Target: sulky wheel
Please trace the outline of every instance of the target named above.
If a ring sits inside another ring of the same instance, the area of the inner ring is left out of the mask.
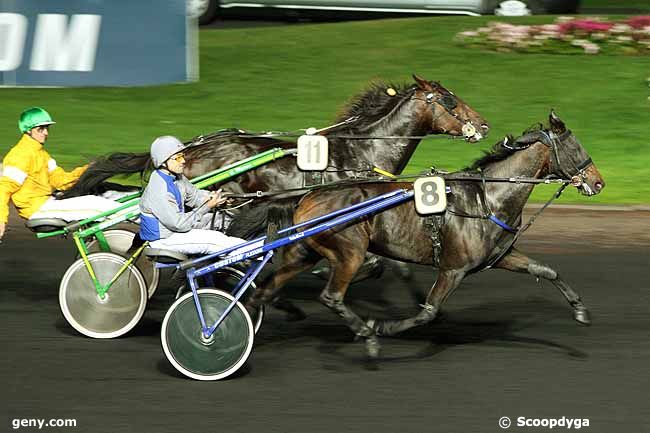
[[[61,281],[59,292],[59,301],[62,312],[68,323],[81,333],[92,338],[114,338],[122,335],[131,330],[140,320],[144,312],[147,300],[147,288],[145,280],[139,270],[133,265],[128,266],[122,274],[112,285],[102,299],[98,294],[83,260],[79,259],[68,268]],[[99,282],[103,285],[109,282],[113,278],[126,262],[125,258],[116,254],[103,252],[88,254],[88,259]]]
[[[245,308],[238,302],[210,338],[204,338],[192,291],[177,299],[167,312],[163,321],[161,332],[161,339],[164,352],[171,364],[180,372],[188,377],[199,380],[217,380],[225,378],[236,372],[247,360],[253,347],[254,333],[252,321]],[[211,288],[197,290],[205,322],[209,328],[235,299],[229,293]]]
[[[213,282],[216,288],[230,293],[234,296],[232,292],[236,286],[244,277],[245,273],[238,269],[233,267],[224,267],[212,273]],[[264,315],[264,306],[261,306],[255,314],[251,318],[253,322],[255,334],[257,333],[262,323]],[[246,299],[254,293],[257,288],[254,281],[253,281],[240,300],[241,304],[245,304]]]
[[[212,283],[216,289],[230,293],[234,296],[233,290],[244,277],[245,273],[234,267],[225,267],[217,270],[209,275],[212,277]],[[264,306],[262,305],[255,314],[251,316],[256,334],[261,326],[264,316]],[[253,281],[240,301],[243,304],[245,304],[246,299],[254,293],[257,288],[254,281]],[[187,285],[184,284],[178,289],[176,297],[178,300],[187,289]]]
[[[124,256],[131,246],[136,233],[122,229],[112,229],[104,232],[104,235],[110,248],[111,252]],[[155,267],[155,264],[142,254],[135,263],[145,279],[147,284],[148,297],[151,298],[156,290],[159,282],[159,269]],[[100,246],[98,240],[94,239],[87,244],[88,253],[100,252]]]

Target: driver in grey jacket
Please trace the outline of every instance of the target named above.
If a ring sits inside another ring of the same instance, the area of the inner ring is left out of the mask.
[[[211,254],[246,241],[242,239],[228,236],[216,230],[209,230],[211,219],[210,211],[227,200],[221,196],[221,191],[211,192],[197,189],[183,174],[185,160],[182,152],[185,147],[178,139],[172,136],[157,137],[151,146],[151,158],[156,169],[152,174],[140,201],[141,218],[140,237],[144,240],[150,242],[150,247],[177,251],[186,254]],[[192,209],[186,212],[186,208]]]

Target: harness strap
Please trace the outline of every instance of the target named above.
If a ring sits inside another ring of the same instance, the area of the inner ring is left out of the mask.
[[[518,231],[517,230],[513,228],[505,222],[497,217],[493,214],[492,214],[488,216],[489,221],[490,220],[508,232],[512,233],[516,233]]]
[[[545,204],[534,214],[531,217],[525,225],[520,227],[516,232],[508,232],[515,235],[502,247],[497,247],[494,254],[485,262],[487,263],[481,270],[481,271],[489,269],[506,255],[511,249],[519,238],[533,223],[538,216],[556,199],[560,197],[565,188],[570,184],[564,183],[559,188]]]

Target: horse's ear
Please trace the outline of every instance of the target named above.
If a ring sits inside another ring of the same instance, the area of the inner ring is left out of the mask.
[[[418,85],[420,89],[427,91],[429,91],[433,90],[433,89],[430,82],[422,78],[415,74],[411,75],[415,81]]]
[[[555,112],[552,108],[551,111],[549,115],[549,120],[552,131],[559,133],[565,132],[566,131],[566,127],[564,123]]]

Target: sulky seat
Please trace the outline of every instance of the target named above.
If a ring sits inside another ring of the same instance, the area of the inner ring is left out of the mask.
[[[63,229],[71,223],[62,219],[54,218],[40,218],[36,219],[28,219],[25,223],[26,227],[30,229],[31,231],[39,233],[45,233]]]
[[[145,256],[154,261],[159,263],[170,264],[180,263],[189,259],[190,258],[186,255],[177,251],[153,248],[146,248],[144,251]]]

